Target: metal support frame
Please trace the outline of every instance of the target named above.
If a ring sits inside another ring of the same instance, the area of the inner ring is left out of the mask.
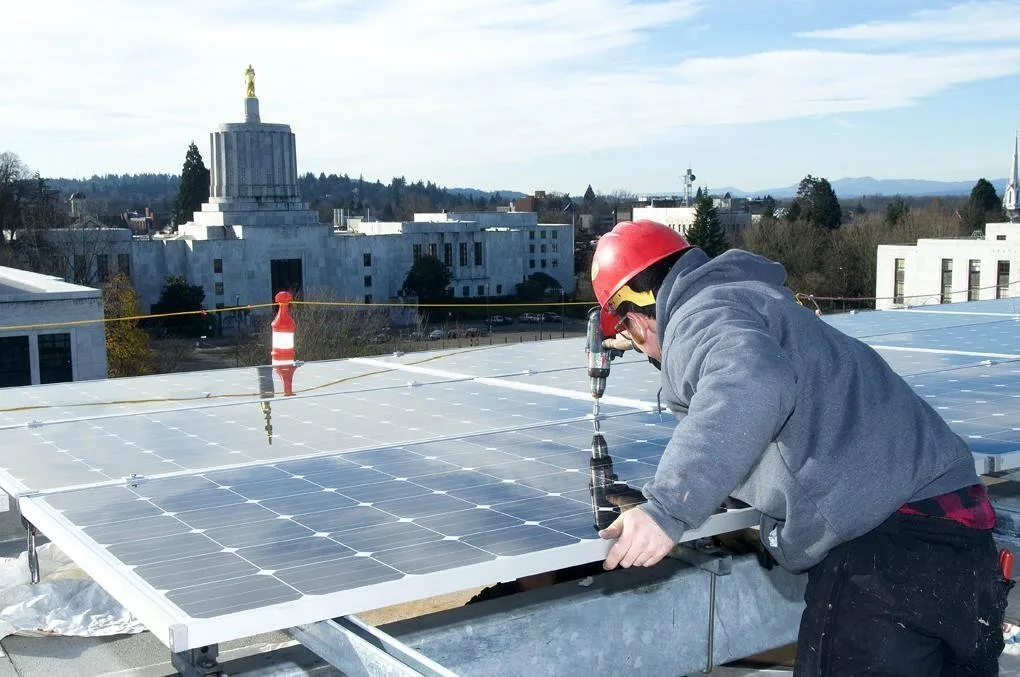
[[[382,675],[389,677],[457,677],[454,673],[384,632],[365,623],[355,616],[346,616],[341,618],[295,627],[287,630],[288,634],[326,661],[343,672],[348,677],[374,677]]]
[[[696,543],[678,545],[669,556],[673,558],[708,572],[710,579],[708,611],[707,644],[707,654],[706,665],[702,672],[707,674],[712,672],[714,664],[714,634],[716,603],[716,586],[718,577],[729,575],[732,571],[732,557],[728,552]]]
[[[206,677],[220,674],[221,666],[218,661],[218,644],[208,646],[177,653],[171,653],[170,660],[172,666],[184,677]]]
[[[27,557],[30,575],[30,581],[32,585],[40,583],[40,571],[36,539],[37,533],[36,526],[22,516],[22,523],[26,530],[26,543]]]

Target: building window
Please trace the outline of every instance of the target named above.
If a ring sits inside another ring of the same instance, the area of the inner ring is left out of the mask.
[[[474,242],[474,266],[483,266],[483,247],[481,242]]]
[[[542,253],[546,253],[547,249],[547,246],[544,244],[542,244],[540,248],[540,252]]]
[[[999,299],[1010,298],[1009,287],[1010,261],[998,261],[997,266],[997,275],[996,298]]]
[[[894,286],[893,304],[903,304],[904,300],[904,287],[905,265],[905,260],[898,257],[895,261]]]
[[[558,231],[554,230],[551,233],[551,238],[553,239],[557,239],[558,237]]]
[[[557,243],[553,243],[551,246],[551,251],[554,253],[558,252],[558,245]]]
[[[104,254],[99,254],[97,257],[97,273],[100,284],[108,281],[110,277],[108,255]]]
[[[502,295],[503,291],[502,290],[502,285],[500,284],[499,283],[496,287],[496,294],[498,295]]]
[[[547,231],[546,230],[542,230],[540,235],[541,239],[546,239],[547,235]]]
[[[533,259],[532,258],[529,262],[529,268],[534,269],[535,267],[535,260]]]
[[[372,276],[370,275],[366,275],[363,279],[364,287],[369,288],[373,287],[372,286]]]
[[[980,260],[972,259],[969,262],[968,291],[968,301],[974,301],[979,300],[980,294]]]
[[[40,383],[49,383],[68,382],[73,380],[73,370],[71,353],[70,334],[65,332],[58,334],[42,334],[38,335],[39,367]]]
[[[470,296],[469,287],[470,286],[463,286],[462,289],[462,297],[468,297]]]
[[[529,253],[534,254],[535,252],[535,246],[536,245],[532,244],[530,245],[529,246]]]
[[[215,305],[216,309],[220,310],[225,308],[225,304],[222,302],[217,302]]]
[[[468,256],[467,243],[461,242],[463,243],[459,243],[459,266],[468,266]]]
[[[553,259],[551,262],[551,266],[554,268],[558,267],[558,259]]]
[[[427,253],[429,257],[437,258],[437,246],[434,242],[427,245]]]
[[[535,233],[532,229],[530,232],[529,230],[529,238],[530,240],[534,240],[535,238]]]
[[[0,387],[7,387],[31,385],[31,370],[29,340],[29,336],[14,336],[10,337],[0,337]]]
[[[942,259],[941,271],[942,269],[941,288],[940,303],[952,303],[952,281],[953,263],[952,259]]]
[[[372,295],[365,295],[364,298],[364,303],[367,304],[371,304],[372,302]]]
[[[484,296],[485,294],[485,289],[484,285],[478,285],[477,288],[477,296]]]
[[[214,294],[221,297],[224,293],[224,282],[214,282]]]
[[[214,274],[222,274],[223,270],[223,261],[220,257],[213,260],[213,270]]]
[[[119,272],[129,278],[131,273],[130,254],[121,253],[117,255],[117,264]]]
[[[546,259],[542,259],[541,262],[541,268],[546,268],[547,264],[547,260]]]
[[[412,248],[413,261],[418,261],[422,256],[422,244],[414,244]]]
[[[999,241],[1005,241],[1006,239],[1006,235],[1004,234],[1000,234],[996,235],[996,240]]]
[[[363,267],[370,267],[372,264],[372,258],[371,253],[363,253]]]
[[[452,243],[444,243],[444,258],[443,263],[448,267],[452,267],[453,263],[452,256]]]

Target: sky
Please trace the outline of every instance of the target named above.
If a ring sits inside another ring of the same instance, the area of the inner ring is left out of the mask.
[[[580,195],[590,183],[598,193],[682,191],[681,176],[690,165],[700,186],[757,190],[794,184],[804,176],[958,180],[1007,175],[1020,113],[1020,0],[854,0],[174,0],[32,1],[7,6],[0,36],[9,60],[0,72],[0,151],[10,151],[45,177],[82,177],[106,173],[179,172],[192,139],[208,161],[209,135],[220,123],[244,121],[244,70],[254,65],[262,122],[288,123],[297,136],[298,172],[350,174],[388,183],[393,176],[485,190],[556,191]]]

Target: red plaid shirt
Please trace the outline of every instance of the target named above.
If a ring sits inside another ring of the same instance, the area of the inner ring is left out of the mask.
[[[995,520],[994,510],[988,498],[985,486],[981,483],[961,488],[953,492],[906,504],[899,509],[900,513],[913,515],[948,518],[971,528],[986,530],[993,528]]]

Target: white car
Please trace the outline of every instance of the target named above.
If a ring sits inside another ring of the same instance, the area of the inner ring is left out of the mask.
[[[438,340],[442,339],[444,335],[442,329],[433,329],[428,335],[428,340]]]

